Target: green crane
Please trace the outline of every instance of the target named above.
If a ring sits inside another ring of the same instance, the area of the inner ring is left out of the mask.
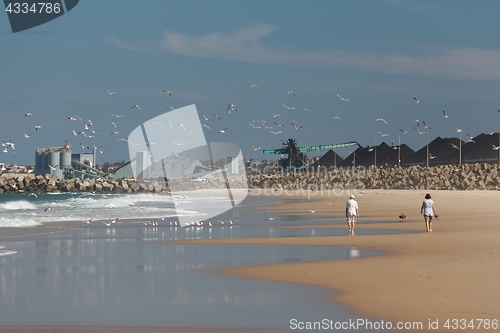
[[[295,139],[289,139],[282,142],[283,148],[279,149],[264,149],[263,152],[265,154],[279,154],[281,155],[288,154],[289,168],[299,168],[308,165],[307,158],[303,153],[315,151],[329,150],[347,147],[355,145],[360,145],[355,141],[343,143],[328,145],[309,146],[303,147],[298,147]]]

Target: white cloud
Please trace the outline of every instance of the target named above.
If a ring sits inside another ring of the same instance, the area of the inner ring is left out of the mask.
[[[171,31],[164,31],[163,39],[159,43],[160,47],[169,52],[174,54],[194,57],[224,59],[248,62],[273,64],[328,67],[369,72],[428,77],[467,79],[500,80],[500,51],[461,47],[435,47],[425,55],[413,55],[404,51],[390,53],[356,52],[339,49],[308,51],[309,52],[285,50],[268,46],[262,41],[279,28],[274,25],[259,24],[251,27],[241,28],[228,33],[214,32],[195,37]],[[137,47],[115,39],[114,44],[119,47],[142,52],[149,52],[141,47]]]

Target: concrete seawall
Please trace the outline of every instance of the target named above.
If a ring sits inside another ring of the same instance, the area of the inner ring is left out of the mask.
[[[312,172],[247,175],[246,179],[239,176],[229,176],[229,185],[234,188],[261,188],[291,190],[301,190],[380,189],[456,190],[500,190],[499,164],[465,164],[461,166],[447,165],[428,167],[417,166],[402,168],[390,168],[373,170],[369,169],[335,169],[326,171]],[[117,180],[112,178],[102,179],[60,179],[52,175],[38,176],[22,174],[1,174],[0,179],[0,193],[33,193],[82,192],[105,193],[170,193],[169,185],[177,191],[186,191],[202,189],[226,188],[226,181],[219,179],[211,179],[201,182],[195,182],[184,179],[169,180],[168,185],[161,181],[124,179]]]

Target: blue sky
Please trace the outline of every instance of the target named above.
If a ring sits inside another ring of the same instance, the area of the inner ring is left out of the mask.
[[[500,1],[399,1],[393,0],[343,1],[195,1],[81,0],[74,9],[60,18],[23,32],[12,34],[6,14],[0,14],[0,36],[2,43],[0,74],[0,139],[15,142],[15,155],[0,152],[0,161],[33,165],[36,147],[58,146],[71,139],[74,152],[82,151],[79,144],[101,146],[107,151],[97,156],[98,163],[128,160],[128,145],[116,139],[124,138],[141,123],[168,111],[167,106],[179,107],[195,104],[200,115],[220,114],[221,119],[200,120],[213,129],[204,128],[207,141],[225,141],[237,143],[248,158],[273,159],[277,156],[255,152],[251,146],[266,148],[280,148],[282,139],[295,138],[301,146],[357,141],[364,146],[382,142],[397,143],[401,128],[411,131],[400,140],[416,150],[426,145],[426,135],[416,134],[414,117],[431,125],[430,141],[437,137],[457,137],[453,129],[464,125],[464,132],[476,135],[488,131],[498,132],[500,123],[500,46],[498,41]],[[72,131],[83,131],[83,124],[67,120],[74,115],[92,120],[94,128],[99,128],[95,138],[75,137]],[[264,120],[272,129],[253,129],[249,124],[254,120]],[[226,105],[236,103],[238,111],[228,114]],[[295,129],[290,120],[296,120],[303,128]],[[349,147],[337,152],[346,157]],[[442,118],[442,110],[446,110],[450,118]],[[141,105],[141,111],[130,108],[135,104]],[[389,123],[375,122],[376,118],[383,118]],[[226,126],[226,134],[215,133]],[[164,89],[171,90],[172,96],[162,93]],[[348,98],[348,102],[339,99],[336,94]],[[422,103],[415,104],[412,97],[417,97]],[[285,110],[283,103],[296,109]],[[268,131],[283,131],[275,136]],[[120,132],[119,136],[109,134],[115,130]],[[377,133],[390,134],[382,139]],[[269,112],[281,115],[273,119]],[[274,121],[285,125],[278,129]],[[297,96],[286,95],[291,89]],[[124,114],[116,119],[110,114]],[[106,89],[117,92],[110,96]],[[29,111],[33,116],[23,117]]]

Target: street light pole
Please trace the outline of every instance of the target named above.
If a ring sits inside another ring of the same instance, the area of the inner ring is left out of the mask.
[[[374,155],[374,165],[376,171],[377,165],[377,139],[375,136],[375,140]]]
[[[426,148],[427,152],[426,159],[426,166],[429,167],[429,136],[430,128],[428,128],[427,135],[427,139]]]
[[[461,137],[462,135],[462,131],[460,131],[459,140],[459,166],[461,166],[462,160],[462,151],[461,153],[462,143]]]
[[[400,141],[400,135],[402,134],[398,134],[398,167],[400,167],[400,144],[401,146]]]

